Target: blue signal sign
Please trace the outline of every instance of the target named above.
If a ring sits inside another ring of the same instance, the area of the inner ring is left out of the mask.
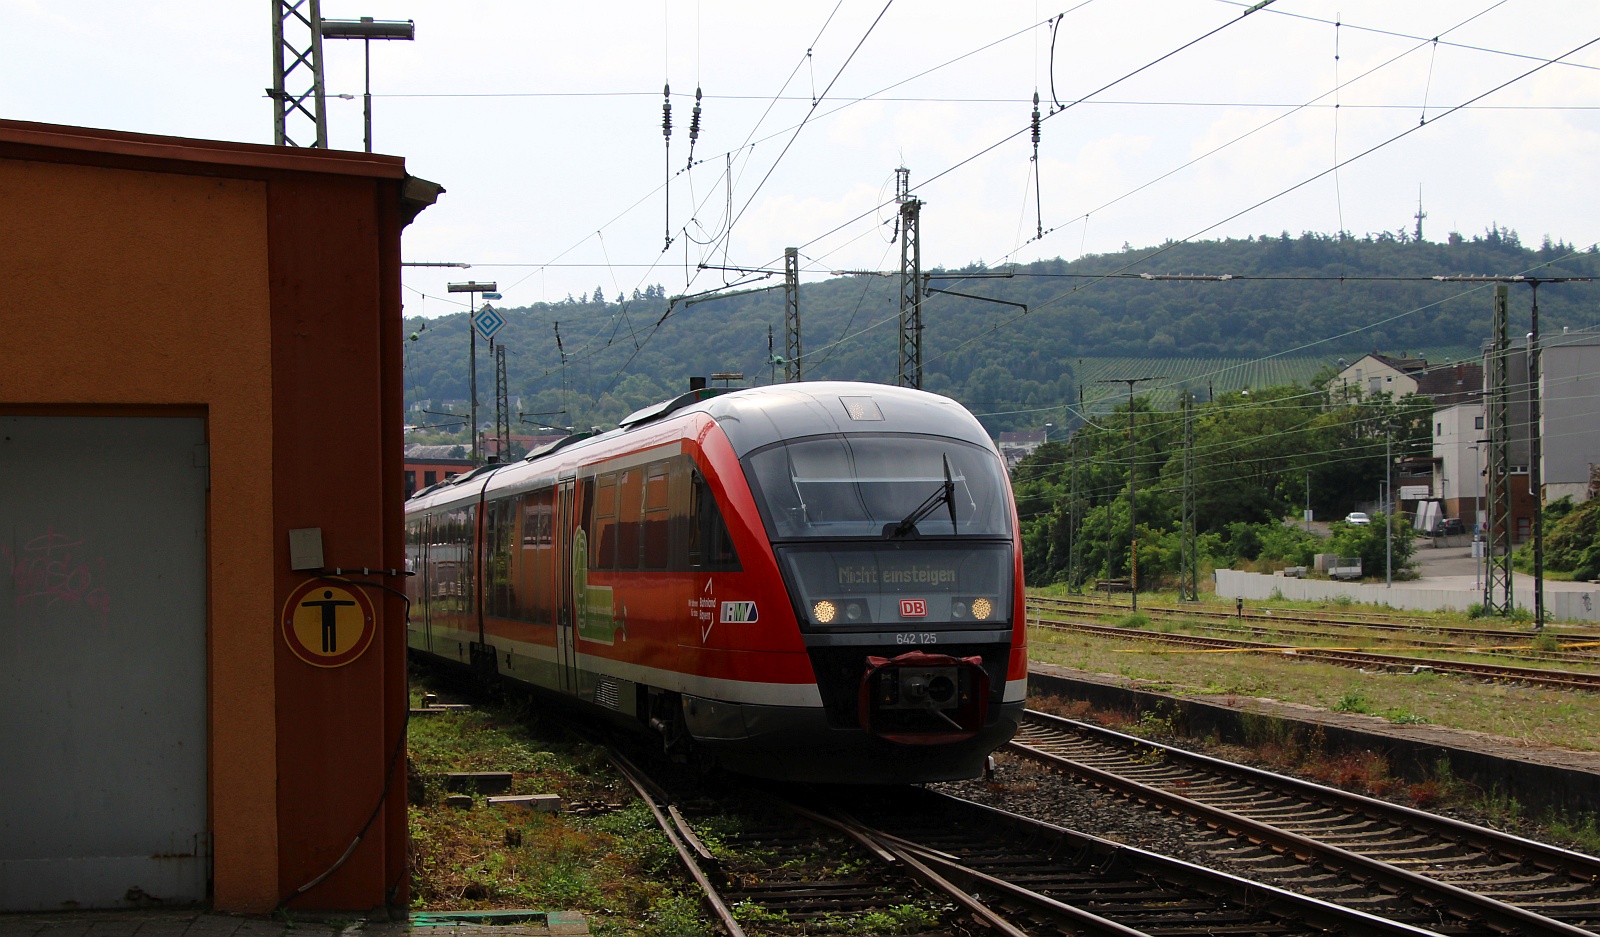
[[[473,325],[479,335],[485,340],[492,340],[505,324],[503,317],[490,306],[486,305],[473,315]]]

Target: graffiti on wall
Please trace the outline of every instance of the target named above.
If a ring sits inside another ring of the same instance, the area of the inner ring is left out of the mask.
[[[13,583],[16,608],[63,608],[81,609],[95,615],[103,622],[108,615],[110,599],[106,589],[106,565],[104,559],[85,552],[83,539],[47,528],[45,533],[24,542],[17,548],[0,543],[0,560]]]

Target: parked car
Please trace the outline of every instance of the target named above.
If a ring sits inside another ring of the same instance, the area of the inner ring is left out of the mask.
[[[1344,519],[1346,523],[1357,526],[1369,525],[1371,521],[1370,517],[1365,513],[1361,512],[1352,512]]]
[[[1432,533],[1435,537],[1456,535],[1465,533],[1465,528],[1462,520],[1458,518],[1445,518],[1437,522]]]

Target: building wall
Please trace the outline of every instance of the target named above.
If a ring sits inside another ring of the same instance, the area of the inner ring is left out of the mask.
[[[1447,516],[1460,518],[1469,527],[1477,520],[1476,515],[1485,491],[1483,472],[1488,463],[1488,446],[1477,441],[1486,438],[1481,404],[1473,403],[1436,410],[1432,418],[1434,426],[1433,455],[1438,461],[1440,476],[1435,490],[1444,501]]]
[[[1349,391],[1365,397],[1375,392],[1392,394],[1396,398],[1417,392],[1418,385],[1416,380],[1403,372],[1386,364],[1367,354],[1340,372],[1337,381]]]
[[[469,458],[462,460],[407,460],[403,464],[408,497],[417,491],[455,475],[459,475],[472,470],[475,466]],[[432,481],[427,480],[430,472],[433,476]]]
[[[1581,342],[1557,335],[1541,351],[1541,407],[1543,414],[1543,475],[1547,501],[1569,494],[1582,501],[1587,491],[1591,464],[1600,464],[1600,337],[1586,337]]]
[[[277,752],[272,615],[274,596],[272,524],[273,439],[261,431],[274,420],[270,339],[266,186],[261,182],[0,159],[0,301],[10,353],[0,375],[0,402],[13,412],[133,413],[171,407],[205,413],[210,450],[209,547],[209,636],[212,818],[215,896],[218,907],[269,908],[276,900],[278,853]]]
[[[290,904],[297,908],[361,909],[406,900],[404,768],[393,756],[402,740],[406,706],[403,602],[374,592],[376,638],[363,656],[344,668],[316,668],[293,656],[279,635],[278,616],[292,589],[308,576],[288,569],[288,530],[320,527],[327,566],[403,567],[400,268],[402,160],[391,157],[210,142],[0,121],[0,306],[9,354],[0,373],[0,412],[73,414],[175,412],[205,415],[211,481],[207,511],[210,822],[213,835],[213,904],[220,910],[265,911],[332,866],[380,803],[379,817],[343,867]]]

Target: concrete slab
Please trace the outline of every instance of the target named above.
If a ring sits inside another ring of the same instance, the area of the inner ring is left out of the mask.
[[[489,795],[505,794],[509,792],[512,786],[513,776],[511,772],[456,772],[444,774],[446,791],[458,793],[473,793]]]
[[[518,808],[539,812],[560,812],[562,808],[562,800],[559,795],[551,794],[532,794],[524,795],[495,796],[487,798],[487,802],[491,806]]]

